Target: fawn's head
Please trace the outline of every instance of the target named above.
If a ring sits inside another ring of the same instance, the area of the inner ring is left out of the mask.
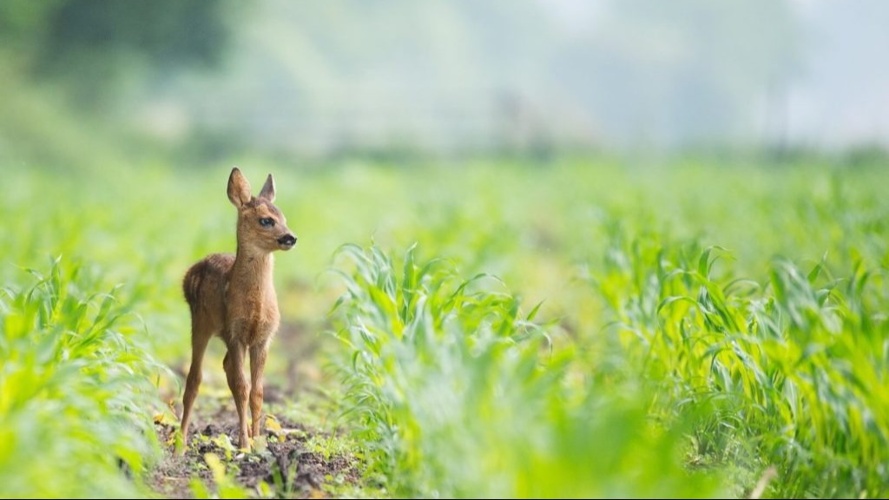
[[[249,183],[237,167],[233,168],[228,181],[227,196],[238,211],[237,236],[239,249],[248,249],[256,251],[270,252],[278,249],[289,250],[296,244],[297,238],[286,226],[286,220],[283,214],[273,203],[275,196],[275,187],[273,176],[269,174],[258,196],[252,196]]]

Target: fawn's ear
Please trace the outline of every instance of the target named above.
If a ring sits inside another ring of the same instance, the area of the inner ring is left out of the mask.
[[[258,197],[264,199],[270,203],[274,201],[275,197],[275,185],[274,180],[271,174],[269,174],[260,192]]]
[[[231,173],[228,181],[227,194],[232,204],[239,208],[250,201],[252,197],[249,183],[237,167],[234,167]]]

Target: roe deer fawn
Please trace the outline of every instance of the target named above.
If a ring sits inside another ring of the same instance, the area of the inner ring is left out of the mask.
[[[181,423],[183,442],[187,447],[189,417],[202,379],[201,364],[209,339],[218,334],[228,347],[223,366],[236,406],[239,422],[239,448],[251,449],[249,438],[258,436],[263,399],[263,372],[271,339],[279,327],[280,317],[273,281],[273,250],[290,250],[298,240],[287,227],[285,217],[273,203],[275,196],[274,179],[270,173],[258,196],[252,197],[250,185],[236,166],[228,178],[227,197],[237,209],[237,254],[212,254],[192,266],[183,277],[183,291],[191,311],[192,347],[192,360],[185,387]],[[249,351],[251,382],[249,390],[249,402],[253,425],[248,428],[247,419],[248,388],[244,370],[245,356]]]

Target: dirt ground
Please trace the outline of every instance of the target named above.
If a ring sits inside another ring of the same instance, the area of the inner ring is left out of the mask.
[[[221,406],[211,415],[198,415],[198,420],[204,424],[192,429],[187,451],[183,454],[174,453],[173,436],[179,425],[161,422],[156,424],[158,435],[165,447],[164,457],[150,474],[148,483],[158,494],[170,498],[194,498],[191,482],[195,478],[201,480],[209,491],[216,491],[212,473],[206,462],[205,454],[212,453],[222,460],[230,477],[234,479],[252,495],[260,496],[259,483],[265,482],[276,497],[303,498],[328,498],[332,489],[345,483],[356,484],[360,477],[357,460],[347,454],[329,453],[309,444],[319,438],[325,438],[324,432],[281,418],[275,418],[281,429],[264,425],[265,447],[251,453],[246,453],[231,445],[237,442],[237,417],[232,408]]]
[[[224,382],[220,363],[205,361],[205,380],[195,405],[188,446],[185,454],[176,454],[174,447],[174,436],[178,428],[178,419],[165,418],[155,423],[158,436],[164,447],[164,456],[147,478],[148,485],[159,495],[169,498],[192,498],[196,495],[191,483],[198,478],[209,492],[219,493],[206,459],[207,454],[215,454],[225,466],[228,477],[232,478],[252,496],[273,496],[277,498],[325,498],[333,496],[352,496],[349,491],[360,490],[360,463],[345,446],[337,428],[325,422],[318,427],[286,417],[287,409],[301,408],[313,417],[324,412],[305,402],[311,399],[313,381],[319,382],[314,341],[293,324],[283,324],[275,345],[284,362],[278,365],[277,383],[265,383],[264,415],[273,415],[270,421],[263,417],[262,437],[253,453],[246,453],[237,449],[237,416],[231,396]],[[174,402],[173,414],[180,415],[179,395],[169,394],[167,399]],[[184,380],[184,362],[173,368]]]

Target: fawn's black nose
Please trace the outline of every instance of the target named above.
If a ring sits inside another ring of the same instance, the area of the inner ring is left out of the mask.
[[[280,245],[287,247],[291,247],[295,245],[297,239],[293,234],[288,234],[279,238],[277,241]]]

